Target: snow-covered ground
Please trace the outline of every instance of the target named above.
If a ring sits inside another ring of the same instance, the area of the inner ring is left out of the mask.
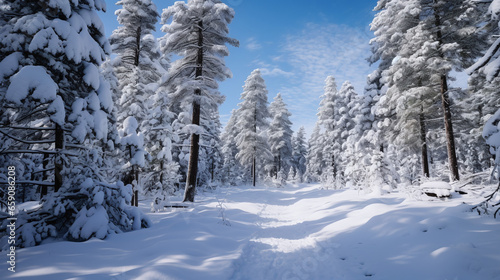
[[[215,191],[198,194],[196,202],[186,209],[173,209],[168,212],[149,214],[155,224],[152,228],[116,235],[104,240],[93,239],[84,243],[56,242],[17,251],[16,273],[9,272],[4,264],[0,274],[0,279],[216,279],[393,279],[437,280],[454,279],[500,279],[500,221],[468,211],[471,205],[482,200],[477,196],[453,194],[452,199],[428,201],[409,199],[403,194],[369,195],[352,190],[323,190],[317,185],[302,184],[283,188],[247,187],[221,188]],[[148,212],[149,205],[145,202],[140,205]]]

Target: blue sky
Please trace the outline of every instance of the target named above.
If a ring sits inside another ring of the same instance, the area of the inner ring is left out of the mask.
[[[245,80],[252,70],[260,68],[269,92],[269,103],[280,91],[291,112],[295,132],[301,126],[306,127],[306,132],[311,133],[317,118],[316,114],[327,75],[333,75],[337,81],[338,89],[346,79],[351,81],[358,93],[362,93],[366,80],[366,76],[372,71],[365,59],[370,55],[369,41],[373,36],[369,29],[369,24],[373,18],[376,0],[314,0],[302,1],[280,0],[222,0],[235,10],[235,17],[230,26],[230,36],[240,41],[240,48],[229,47],[231,54],[226,59],[226,64],[233,73],[233,78],[220,83],[220,92],[226,96],[226,101],[220,108],[221,120],[224,124],[229,118],[232,109],[236,109]],[[115,5],[116,1],[106,0],[107,12],[101,15],[108,37],[118,24],[114,12],[119,7]],[[171,5],[176,1],[156,0],[156,4],[160,13],[163,8]],[[158,24],[156,37],[163,36]]]

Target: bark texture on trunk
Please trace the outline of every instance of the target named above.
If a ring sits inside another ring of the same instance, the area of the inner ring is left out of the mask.
[[[421,145],[422,165],[423,175],[428,178],[430,177],[429,165],[428,156],[428,150],[426,136],[426,135],[425,114],[421,111],[419,118],[420,124],[420,131]]]
[[[456,153],[454,134],[453,130],[451,109],[448,90],[447,80],[447,76],[443,73],[440,78],[441,83],[440,87],[441,91],[441,97],[442,107],[444,118],[445,131],[446,135],[447,143],[448,157],[450,172],[450,177],[451,181],[457,181],[460,179],[458,167],[458,163]],[[438,1],[434,0],[434,15],[435,23],[437,30],[437,37],[439,45],[442,46],[443,44],[443,35],[441,29],[441,20],[437,6],[437,2]],[[442,58],[445,56],[441,53]]]
[[[252,184],[255,188],[256,184],[256,158],[254,155],[252,165]]]
[[[190,155],[189,159],[187,179],[186,184],[184,197],[184,201],[194,202],[195,192],[197,178],[198,166],[199,152],[199,148],[200,134],[191,134],[191,140]],[[203,75],[203,32],[202,34],[203,27],[203,22],[199,20],[198,25],[198,43],[197,66],[195,76],[197,79]],[[196,97],[193,103],[192,124],[196,125],[200,125],[200,115],[201,113],[199,100]],[[194,93],[195,97],[201,95],[201,89],[196,89]]]
[[[49,162],[49,156],[48,154],[44,154],[43,157],[43,170],[46,170]],[[48,194],[48,187],[44,185],[45,186],[41,186],[41,190],[40,192],[41,198],[42,198]],[[48,177],[47,175],[47,171],[44,171],[42,174],[42,181],[47,181]]]
[[[131,205],[134,206],[138,207],[138,192],[135,188],[134,180],[135,181],[137,185],[138,181],[138,169],[136,165],[132,165],[131,168],[130,174],[128,174],[128,175],[124,181],[125,184],[131,184],[132,186],[132,190],[133,192],[131,201]],[[132,160],[133,155],[132,146],[130,145],[128,146],[129,152],[129,156]]]
[[[337,167],[335,161],[335,155],[332,155],[332,167],[333,175],[332,173],[334,180],[336,180],[337,176]]]
[[[456,154],[455,140],[454,136],[451,111],[449,98],[448,94],[447,79],[445,75],[441,75],[441,90],[442,108],[444,115],[444,120],[447,143],[448,157],[451,175],[451,180],[456,181],[460,180],[457,157]]]
[[[134,60],[134,65],[137,66],[139,65],[140,56],[141,46],[141,38],[142,32],[141,27],[140,25],[137,29],[136,34],[136,46]]]
[[[138,207],[138,191],[135,186],[134,181],[138,184],[139,174],[139,170],[136,165],[132,165],[131,170],[124,181],[125,184],[132,184],[132,194],[131,205],[137,207]],[[141,43],[141,38],[142,30],[140,25],[136,31],[135,42],[136,46],[134,52],[134,66],[139,66],[140,59]],[[132,146],[128,146],[130,160],[133,156]],[[137,80],[140,77],[136,77]]]
[[[58,192],[61,187],[63,183],[62,173],[63,169],[63,163],[60,154],[64,148],[64,131],[62,127],[58,124],[56,124],[55,127],[55,148],[57,153],[55,156],[55,177],[54,192]]]
[[[256,166],[257,148],[257,109],[255,106],[254,111],[254,133],[255,137],[254,152],[252,166],[252,177],[253,185],[255,188],[256,184],[256,176],[257,178],[256,171]]]

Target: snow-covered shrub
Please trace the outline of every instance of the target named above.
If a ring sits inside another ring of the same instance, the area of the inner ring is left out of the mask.
[[[500,108],[487,122],[483,130],[483,136],[490,147],[490,153],[494,156],[495,160],[495,170],[497,178],[500,179]],[[486,201],[475,207],[475,208],[479,213],[483,212],[487,214],[491,211],[490,210],[494,211],[494,215],[495,219],[500,209],[500,182],[495,191],[487,197]]]
[[[283,169],[279,171],[278,170],[277,176],[276,178],[272,178],[272,182],[278,187],[282,187],[286,185],[286,176]]]
[[[163,210],[165,205],[169,204],[169,196],[173,196],[175,192],[176,188],[175,186],[179,183],[180,177],[178,173],[179,167],[178,163],[174,162],[170,162],[165,165],[162,170],[158,170],[159,175],[155,177],[157,179],[156,183],[148,188],[148,194],[154,199],[151,203],[151,211],[154,212]]]
[[[23,211],[17,214],[17,221],[18,233],[16,237],[16,245],[20,247],[26,247],[38,245],[45,239],[50,237],[59,238],[75,241],[84,241],[94,237],[103,239],[112,234],[129,231],[151,226],[151,221],[138,208],[130,206],[132,195],[131,185],[124,186],[122,182],[110,184],[95,181],[89,178],[81,184],[63,192],[51,193],[41,201],[42,207],[30,212]],[[6,245],[6,227],[9,221],[5,220],[0,226],[1,237],[0,242],[2,248]]]
[[[483,136],[486,140],[486,142],[490,147],[490,153],[494,156],[495,160],[495,165],[498,176],[500,169],[500,108],[487,122],[483,130]]]

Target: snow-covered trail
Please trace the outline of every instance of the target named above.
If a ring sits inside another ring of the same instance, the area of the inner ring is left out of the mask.
[[[481,199],[464,196],[445,201],[409,201],[400,194],[369,196],[350,190],[341,191],[321,190],[318,185],[302,185],[282,188],[246,187],[221,188],[216,191],[198,194],[196,202],[187,209],[175,209],[170,212],[150,214],[155,224],[152,228],[113,236],[105,241],[94,239],[83,243],[57,242],[18,251],[17,272],[13,274],[4,269],[0,270],[0,279],[206,279],[337,279],[341,280],[374,279],[413,279],[417,280],[472,279],[500,279],[500,223],[489,217],[481,217],[466,211],[469,207],[461,202],[476,203]],[[232,226],[223,225],[221,213]],[[146,202],[142,206],[147,211]]]
[[[235,263],[234,273],[230,279],[360,279],[373,274],[364,268],[362,263],[346,266],[346,257],[339,253],[339,248],[343,246],[335,240],[335,236],[354,229],[366,223],[372,216],[385,213],[394,205],[401,203],[403,199],[388,198],[367,199],[361,196],[356,199],[352,192],[347,193],[335,191],[319,190],[317,186],[308,186],[304,188],[284,190],[264,190],[273,194],[268,196],[258,214],[258,230],[244,247],[241,255]],[[367,210],[371,215],[366,215]]]
[[[235,263],[235,269],[231,279],[423,279],[500,279],[500,234],[500,224],[496,221],[467,212],[470,207],[462,202],[474,203],[475,199],[463,197],[447,201],[419,202],[406,200],[399,195],[371,196],[359,195],[354,191],[337,191],[319,190],[316,185],[302,188],[285,190],[266,190],[276,194],[269,196],[260,212],[259,230],[245,247],[240,257]]]

